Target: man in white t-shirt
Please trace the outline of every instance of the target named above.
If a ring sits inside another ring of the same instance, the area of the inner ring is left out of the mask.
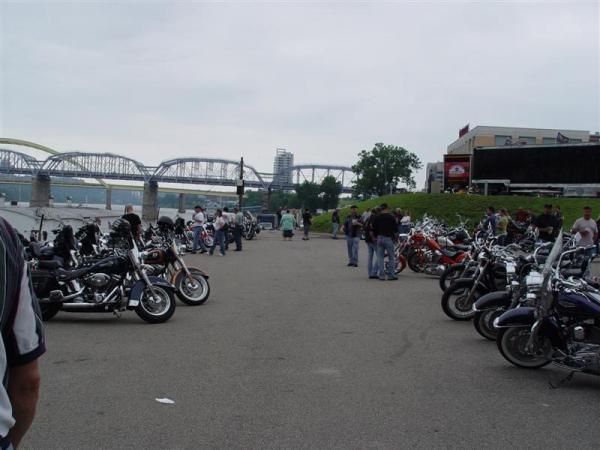
[[[200,246],[200,253],[206,253],[208,250],[205,245],[201,238],[201,234],[204,229],[204,225],[206,218],[202,206],[196,205],[194,209],[193,222],[191,226],[193,233],[193,248],[191,253],[195,254]]]
[[[581,236],[577,246],[584,247],[589,247],[585,253],[587,257],[582,267],[582,270],[585,276],[589,275],[589,260],[596,255],[596,248],[592,246],[596,243],[598,236],[598,228],[596,223],[592,218],[592,207],[586,206],[583,210],[583,217],[576,220],[571,230],[572,233],[577,233]]]
[[[592,207],[586,206],[583,210],[583,217],[576,220],[571,230],[572,233],[578,233],[582,237],[578,242],[578,246],[588,247],[594,245],[598,237],[598,228],[596,222],[592,218]]]

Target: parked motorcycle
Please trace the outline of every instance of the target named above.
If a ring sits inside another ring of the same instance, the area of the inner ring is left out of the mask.
[[[175,237],[175,225],[172,219],[166,216],[162,216],[158,220],[157,238],[147,245],[140,255],[142,266],[149,274],[165,278],[174,286],[176,295],[183,303],[194,306],[204,304],[210,296],[209,276],[199,268],[187,266],[182,256],[181,247],[177,247]]]
[[[497,338],[497,346],[503,357],[512,364],[523,368],[536,369],[552,363],[569,371],[568,379],[577,372],[600,375],[600,292],[598,284],[572,277],[566,278],[561,274],[561,260],[570,254],[584,253],[585,249],[578,248],[562,252],[562,239],[557,239],[543,269],[543,283],[539,301],[533,306],[509,310],[496,319],[494,324],[499,330]]]
[[[66,226],[58,233],[53,246],[44,248],[32,247],[33,258],[31,262],[33,286],[41,308],[43,320],[49,320],[60,311],[71,312],[111,312],[117,314],[123,311],[132,310],[141,318],[150,323],[161,323],[170,319],[175,309],[174,289],[172,285],[161,278],[148,275],[139,260],[136,249],[132,244],[131,227],[128,221],[118,218],[111,226],[111,238],[116,245],[113,255],[94,260],[83,266],[75,267],[69,255],[76,251],[77,247],[71,226]]]

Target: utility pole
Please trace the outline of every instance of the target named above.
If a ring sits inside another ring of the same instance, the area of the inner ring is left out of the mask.
[[[240,172],[239,179],[237,183],[237,189],[239,208],[240,212],[242,209],[243,200],[244,192],[244,180],[243,176],[244,172],[244,161],[243,157],[241,157],[240,164]]]

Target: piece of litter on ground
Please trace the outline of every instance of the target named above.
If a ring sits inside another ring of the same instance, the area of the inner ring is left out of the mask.
[[[172,400],[167,398],[156,398],[155,400],[160,403],[165,404],[175,404],[175,401]]]
[[[550,407],[550,405],[545,403],[542,403],[542,406],[546,407]]]

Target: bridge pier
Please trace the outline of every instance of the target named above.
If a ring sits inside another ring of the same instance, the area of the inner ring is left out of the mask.
[[[32,190],[30,202],[30,207],[50,207],[51,185],[51,180],[49,176],[39,174],[32,178]]]
[[[183,193],[179,193],[178,204],[178,213],[182,213],[181,214],[185,213],[185,194]]]
[[[105,209],[107,210],[111,210],[112,208],[112,189],[109,185],[106,189],[106,200]]]
[[[154,181],[149,181],[144,183],[143,199],[142,204],[142,220],[149,222],[155,222],[158,218],[158,182]]]

